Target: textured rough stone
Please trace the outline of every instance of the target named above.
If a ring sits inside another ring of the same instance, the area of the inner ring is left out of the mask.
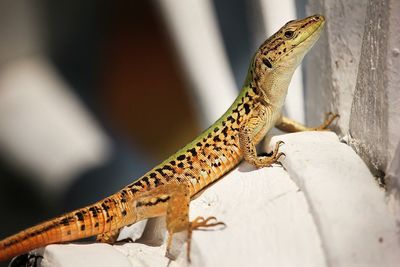
[[[400,261],[400,247],[396,234],[397,230],[395,216],[391,213],[386,204],[384,191],[380,189],[366,165],[360,158],[348,145],[341,143],[333,132],[308,132],[273,137],[272,144],[279,140],[284,140],[285,146],[281,148],[288,156],[283,160],[283,165],[305,196],[317,227],[328,266],[397,266]]]
[[[357,152],[375,172],[386,170],[387,162],[388,136],[388,125],[387,72],[387,51],[388,29],[388,10],[387,1],[370,1],[368,5],[361,55],[356,86],[352,105],[350,125],[350,142]]]
[[[343,0],[335,1],[309,0],[307,6],[308,14],[321,13],[326,17],[326,27],[320,39],[306,60],[306,87],[305,85],[306,120],[309,124],[318,125],[326,112],[336,112],[340,113],[340,119],[337,123],[338,126],[336,130],[342,135],[347,134],[349,128],[350,112],[355,87],[360,56],[362,39],[364,30],[365,13],[367,2],[356,0],[345,1]]]
[[[310,0],[308,6],[309,13],[321,12],[327,19],[326,29],[319,43],[311,54],[306,67],[306,114],[309,124],[317,124],[321,119],[324,112],[329,111],[338,112],[341,116],[336,129],[340,136],[349,143],[364,160],[374,175],[383,178],[390,165],[396,164],[393,160],[394,154],[399,144],[400,138],[400,90],[398,90],[400,82],[400,15],[400,2],[395,0],[339,1]],[[390,179],[400,179],[400,173]],[[398,184],[388,181],[391,186]]]

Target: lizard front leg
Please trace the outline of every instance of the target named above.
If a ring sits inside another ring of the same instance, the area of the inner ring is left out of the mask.
[[[243,151],[244,159],[251,164],[258,168],[271,166],[272,164],[277,162],[282,155],[285,154],[279,152],[279,147],[284,142],[278,141],[271,155],[265,156],[258,156],[255,145],[261,140],[261,135],[265,136],[265,133],[269,130],[266,126],[268,118],[267,111],[263,104],[256,107],[253,115],[240,127],[239,132],[239,139],[240,149]]]
[[[329,125],[337,118],[340,117],[338,116],[340,115],[329,112],[326,118],[323,123],[316,127],[308,127],[298,122],[283,116],[280,117],[274,126],[281,130],[286,132],[290,132],[311,131],[319,131],[326,130]]]

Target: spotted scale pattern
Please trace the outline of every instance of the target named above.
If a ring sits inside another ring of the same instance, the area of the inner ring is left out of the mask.
[[[194,195],[221,177],[226,173],[236,166],[243,156],[239,146],[239,131],[241,124],[251,116],[252,107],[260,97],[255,89],[247,86],[242,92],[228,111],[210,128],[205,131],[197,138],[189,144],[180,150],[171,157],[147,173],[139,180],[127,186],[125,190],[129,192],[132,197],[139,192],[144,192],[152,189],[160,185],[168,183],[172,180],[187,183],[190,188],[190,192],[192,196]]]

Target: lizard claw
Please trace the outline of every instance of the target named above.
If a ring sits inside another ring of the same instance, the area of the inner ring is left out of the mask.
[[[190,229],[191,231],[196,230],[203,230],[201,231],[210,230],[206,228],[208,228],[213,227],[218,225],[222,225],[224,229],[226,226],[227,225],[223,222],[218,222],[216,218],[216,217],[211,216],[206,219],[204,217],[198,216],[200,217],[196,217],[191,223],[190,221]],[[211,221],[216,221],[212,223],[211,222]]]
[[[285,156],[287,155],[283,152],[279,152],[281,153],[278,153],[277,158],[276,156],[277,160],[279,160],[281,156],[287,157]]]
[[[284,141],[280,140],[276,143],[276,146],[280,147],[281,145],[285,144]]]
[[[199,216],[189,223],[188,235],[187,246],[187,259],[190,264],[191,261],[190,256],[191,244],[192,234],[194,230],[199,230],[204,231],[215,230],[213,229],[206,229],[208,228],[220,225],[224,227],[218,230],[221,230],[225,228],[226,228],[226,223],[217,221],[216,217],[212,216],[205,219],[204,217],[200,216]]]
[[[340,115],[332,112],[328,112],[326,115],[326,118],[322,124],[316,128],[315,129],[315,130],[320,131],[327,130],[327,127],[331,125],[333,121],[337,118],[340,118]]]

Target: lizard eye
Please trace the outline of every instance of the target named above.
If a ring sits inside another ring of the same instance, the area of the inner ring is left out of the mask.
[[[265,65],[269,68],[272,68],[272,65],[270,61],[266,58],[265,58],[262,60]]]
[[[294,34],[294,32],[289,30],[290,31],[286,31],[284,34],[284,36],[288,39],[289,39],[293,38]]]

